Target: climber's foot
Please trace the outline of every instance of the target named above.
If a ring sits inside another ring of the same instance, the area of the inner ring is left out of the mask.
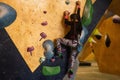
[[[68,76],[70,79],[73,75],[73,70],[71,69],[69,70],[68,71]]]
[[[58,55],[62,60],[63,58],[63,57],[62,53],[58,53]]]
[[[51,62],[55,62],[55,58],[53,56],[51,59]]]

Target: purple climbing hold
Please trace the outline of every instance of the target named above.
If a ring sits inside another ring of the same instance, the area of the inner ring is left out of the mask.
[[[49,23],[47,21],[43,21],[41,24],[43,26],[45,26]]]
[[[30,52],[31,57],[32,56],[32,52],[34,49],[34,47],[32,46],[27,48],[27,52]]]
[[[48,13],[46,12],[48,11],[43,11],[44,14]]]
[[[44,40],[47,36],[43,31],[41,34],[40,32],[41,39],[38,41],[41,41],[44,37]]]

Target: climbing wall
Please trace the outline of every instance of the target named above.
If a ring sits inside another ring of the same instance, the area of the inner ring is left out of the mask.
[[[99,68],[101,72],[113,74],[118,75],[120,75],[120,68],[119,70],[120,64],[119,60],[120,53],[119,55],[120,51],[119,49],[120,49],[119,41],[120,37],[118,34],[120,34],[119,29],[120,31],[120,24],[116,23],[113,23],[112,16],[111,16],[106,12],[101,19],[98,25],[97,24],[97,28],[102,35],[101,39],[99,41],[92,33],[91,37],[93,37],[93,39],[97,42],[95,43],[94,43],[92,48],[91,49],[90,44],[88,41],[84,47],[83,51],[83,55],[80,57],[78,58],[81,60],[86,60],[88,59],[89,55],[90,57],[89,59],[93,60],[93,59],[97,61]],[[116,12],[120,12],[120,10],[118,9],[113,9],[116,8],[119,6],[116,2],[116,0],[114,0],[111,4],[109,8],[108,8],[110,12],[111,10],[113,14],[111,15],[118,13]],[[106,43],[106,34],[110,36],[109,37],[111,42],[109,47],[107,47],[105,41]],[[94,58],[93,56],[90,56],[91,55],[94,55]]]
[[[120,8],[119,2],[120,4],[120,0],[113,0],[108,10],[109,10],[115,13],[116,14],[120,15],[120,9],[119,6]]]
[[[17,17],[13,24],[5,28],[7,32],[17,48],[21,55],[24,59],[27,64],[32,72],[40,65],[39,59],[41,58],[39,57],[43,57],[43,51],[42,44],[45,40],[49,39],[54,41],[56,38],[63,37],[66,35],[69,30],[69,28],[63,25],[63,12],[66,10],[70,11],[70,13],[74,13],[73,12],[75,8],[75,2],[78,0],[70,0],[70,3],[68,4],[65,3],[65,0],[29,0],[0,0],[0,1],[5,3],[9,5],[15,9],[17,13]],[[81,5],[81,14],[82,16],[83,7],[84,9],[85,0],[81,0],[82,4]],[[27,48],[30,47],[34,47],[34,50],[32,51],[32,55],[30,55],[30,52],[27,52]],[[47,36],[40,41],[39,41],[42,36],[40,36],[40,32],[41,33],[44,32]]]
[[[99,42],[98,40],[98,44],[94,45],[96,46],[95,51],[96,60],[97,60],[100,70],[100,71],[114,74],[120,75],[120,68],[119,70],[120,64],[119,60],[120,53],[119,55],[120,51],[119,49],[120,49],[119,41],[120,37],[118,34],[120,34],[119,29],[120,31],[120,24],[116,24],[112,22],[112,17],[109,18],[105,20],[104,21],[101,25],[99,29],[104,36],[103,37]],[[106,47],[105,44],[105,34],[108,34],[110,38],[111,42],[110,47]]]

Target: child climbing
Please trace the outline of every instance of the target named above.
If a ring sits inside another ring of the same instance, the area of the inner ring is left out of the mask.
[[[68,77],[71,78],[73,74],[73,70],[72,69],[75,62],[76,57],[78,53],[77,49],[77,45],[81,43],[78,41],[79,36],[80,37],[82,29],[82,27],[80,15],[80,1],[77,1],[76,4],[76,9],[75,13],[71,14],[70,17],[71,21],[68,20],[70,12],[69,14],[69,11],[65,11],[64,14],[64,22],[66,25],[70,25],[71,27],[70,31],[66,36],[65,38],[61,38],[57,39],[57,53],[60,55],[62,55],[61,44],[66,45],[64,46],[69,46],[70,48],[70,52],[71,52],[70,56],[70,60],[68,72]]]

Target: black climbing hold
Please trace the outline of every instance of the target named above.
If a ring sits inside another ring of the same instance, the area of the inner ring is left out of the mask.
[[[91,66],[91,63],[90,62],[80,61],[79,66]]]
[[[100,40],[102,36],[100,35],[95,35],[95,37],[99,40]]]
[[[106,47],[110,47],[111,42],[110,38],[108,34],[106,34],[105,39],[105,43]]]
[[[113,18],[113,22],[115,23],[119,23],[120,25],[120,16],[116,15],[114,15]]]

